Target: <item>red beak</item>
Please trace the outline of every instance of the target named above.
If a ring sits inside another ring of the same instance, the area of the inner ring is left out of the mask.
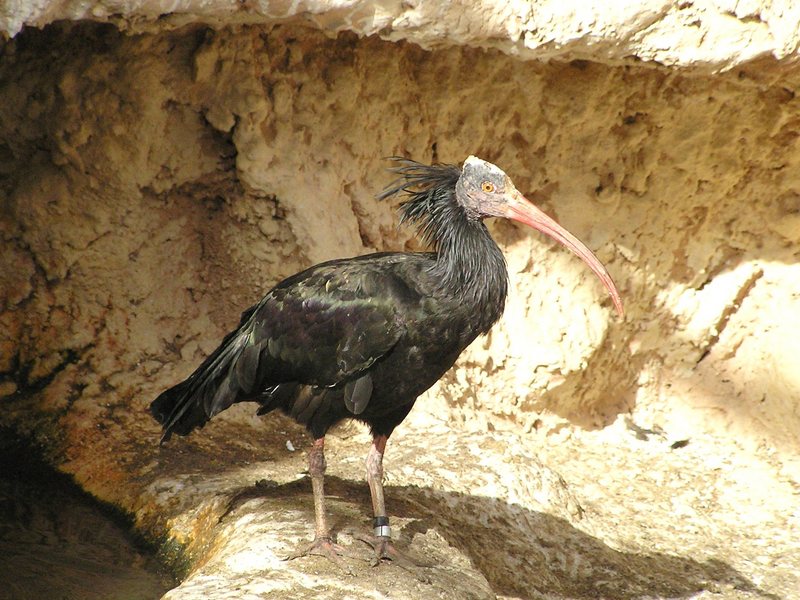
[[[583,243],[520,194],[518,190],[514,189],[505,196],[506,203],[500,209],[502,216],[525,224],[549,236],[568,248],[583,260],[599,278],[610,294],[615,307],[621,318],[625,315],[620,295],[611,277],[602,263]]]

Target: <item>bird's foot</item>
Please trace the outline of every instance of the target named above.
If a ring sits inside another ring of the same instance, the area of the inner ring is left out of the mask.
[[[357,535],[358,539],[373,548],[374,552],[374,556],[371,562],[372,566],[378,566],[384,561],[389,561],[407,570],[412,570],[416,567],[431,567],[433,565],[398,550],[394,545],[390,537],[386,536],[375,536]]]
[[[341,546],[333,541],[330,536],[316,536],[310,544],[298,550],[285,558],[284,560],[287,561],[302,557],[314,555],[327,558],[346,572],[351,575],[353,574],[352,570],[348,567],[342,559],[342,556],[347,554],[346,550]]]

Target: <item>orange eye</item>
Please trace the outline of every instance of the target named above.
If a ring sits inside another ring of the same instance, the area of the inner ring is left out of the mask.
[[[493,193],[495,190],[495,186],[491,182],[485,181],[481,184],[481,188],[483,192],[488,193]]]

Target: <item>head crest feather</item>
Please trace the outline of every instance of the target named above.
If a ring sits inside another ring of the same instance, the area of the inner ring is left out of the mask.
[[[461,174],[461,170],[457,165],[439,163],[427,165],[402,157],[391,157],[398,165],[388,170],[400,176],[393,181],[377,196],[380,201],[403,192],[408,197],[400,205],[401,223],[409,222],[417,225],[420,234],[425,243],[437,245],[438,224],[443,213],[454,208],[455,187]]]

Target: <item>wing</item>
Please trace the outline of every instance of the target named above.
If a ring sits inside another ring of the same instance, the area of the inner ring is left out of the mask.
[[[405,284],[393,260],[374,257],[370,260],[355,259],[325,263],[287,279],[272,290],[242,322],[242,332],[247,334],[246,344],[235,365],[237,384],[246,393],[255,394],[272,385],[290,381],[319,387],[344,386],[346,405],[351,412],[358,415],[367,406],[372,392],[372,381],[368,371],[369,367],[392,351],[406,329],[399,308],[415,299],[415,294]]]

